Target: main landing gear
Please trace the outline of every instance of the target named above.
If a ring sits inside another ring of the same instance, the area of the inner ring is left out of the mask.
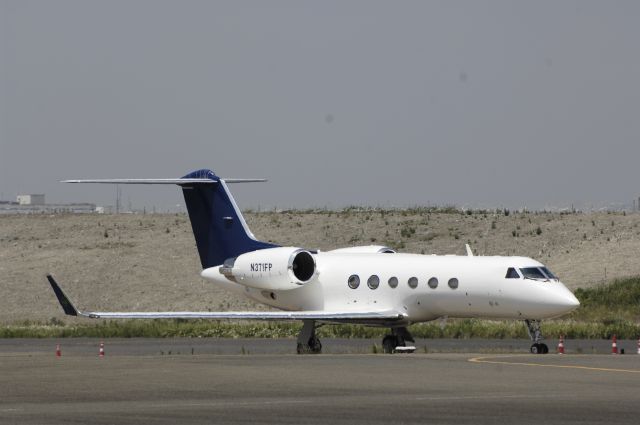
[[[527,319],[525,322],[530,337],[533,342],[530,348],[530,352],[533,354],[547,354],[549,351],[548,346],[545,344],[540,342],[543,338],[540,329],[540,320],[531,320]]]
[[[406,341],[414,343],[416,342],[405,326],[397,328],[391,328],[392,334],[384,336],[382,343],[383,351],[385,354],[400,353],[411,353],[415,351],[415,346],[407,346]]]
[[[407,345],[407,342],[415,343],[414,339],[405,326],[396,328],[391,328],[391,334],[384,337],[382,344],[384,353],[390,354],[395,353],[411,353],[415,351],[415,346]],[[314,320],[304,320],[302,329],[297,340],[297,354],[319,354],[322,350],[322,345],[315,332],[316,325]]]
[[[322,349],[322,345],[320,341],[316,336],[315,331],[316,328],[314,320],[303,320],[303,327],[298,337],[297,342],[297,354],[317,354],[321,353]]]

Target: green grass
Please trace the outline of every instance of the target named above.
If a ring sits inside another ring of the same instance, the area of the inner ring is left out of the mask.
[[[161,337],[276,338],[295,338],[302,327],[299,322],[241,322],[190,320],[130,320],[88,321],[80,325],[66,324],[55,317],[47,323],[28,322],[11,325],[0,325],[0,338],[34,338],[97,337],[101,338],[118,337]],[[608,339],[614,334],[623,339],[637,339],[640,335],[640,277],[634,277],[591,288],[576,290],[575,294],[581,303],[580,307],[565,319],[542,322],[542,333],[549,338],[554,338],[560,335],[575,339]],[[440,321],[417,324],[410,327],[411,333],[418,338],[484,338],[493,339],[528,338],[525,326],[519,321],[491,321],[475,319],[451,319],[444,326]],[[381,338],[389,331],[384,328],[376,328],[357,325],[333,325],[319,327],[319,337],[360,338]]]
[[[640,277],[631,277],[633,278],[619,279],[610,283],[584,289],[580,288],[575,291],[575,295],[581,301],[581,306],[569,316],[572,320],[610,322],[627,321],[640,322]]]
[[[297,323],[234,323],[214,321],[140,320],[123,320],[95,322],[81,325],[58,325],[34,323],[27,324],[5,325],[0,327],[0,338],[45,338],[90,337],[102,338],[117,337],[121,338],[140,337],[180,337],[255,338],[295,338],[302,327]],[[454,338],[459,339],[480,338],[495,339],[528,338],[525,326],[519,321],[490,321],[474,319],[451,320],[443,327],[438,323],[424,323],[411,326],[410,330],[416,338]],[[608,323],[598,322],[579,322],[566,320],[542,322],[542,333],[549,338],[556,337],[561,334],[569,338],[594,339],[608,339],[614,334],[623,339],[636,339],[640,333],[640,324],[628,321],[621,321]],[[380,339],[389,331],[384,328],[376,328],[357,325],[322,326],[318,332],[320,337],[329,338],[373,338]]]

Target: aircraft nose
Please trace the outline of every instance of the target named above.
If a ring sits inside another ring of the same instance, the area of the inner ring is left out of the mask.
[[[569,291],[563,284],[564,290],[561,295],[559,293],[559,303],[562,307],[566,307],[570,311],[576,308],[580,305],[579,301],[571,291]]]
[[[567,297],[567,307],[576,308],[580,305],[580,303],[578,299],[572,294],[569,294]]]

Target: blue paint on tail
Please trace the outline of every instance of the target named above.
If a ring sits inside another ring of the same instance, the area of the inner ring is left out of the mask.
[[[215,184],[181,184],[203,269],[223,264],[225,260],[251,251],[275,247],[279,245],[259,241],[254,238],[247,226],[245,221],[225,183],[210,170],[202,169],[190,173],[182,178],[205,178],[219,182]]]

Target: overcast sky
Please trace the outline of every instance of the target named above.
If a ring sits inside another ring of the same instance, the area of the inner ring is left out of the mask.
[[[584,205],[627,202],[640,194],[640,2],[634,1],[174,1],[0,1],[0,195],[12,201],[18,193],[45,193],[49,202],[81,201],[113,205],[114,187],[65,185],[56,182],[66,178],[151,177],[178,177],[198,168],[210,168],[223,177],[267,177],[270,183],[231,186],[241,206],[261,208],[359,205],[388,206],[443,204],[541,208],[554,205]],[[175,187],[123,188],[123,203],[169,208],[184,201]]]

